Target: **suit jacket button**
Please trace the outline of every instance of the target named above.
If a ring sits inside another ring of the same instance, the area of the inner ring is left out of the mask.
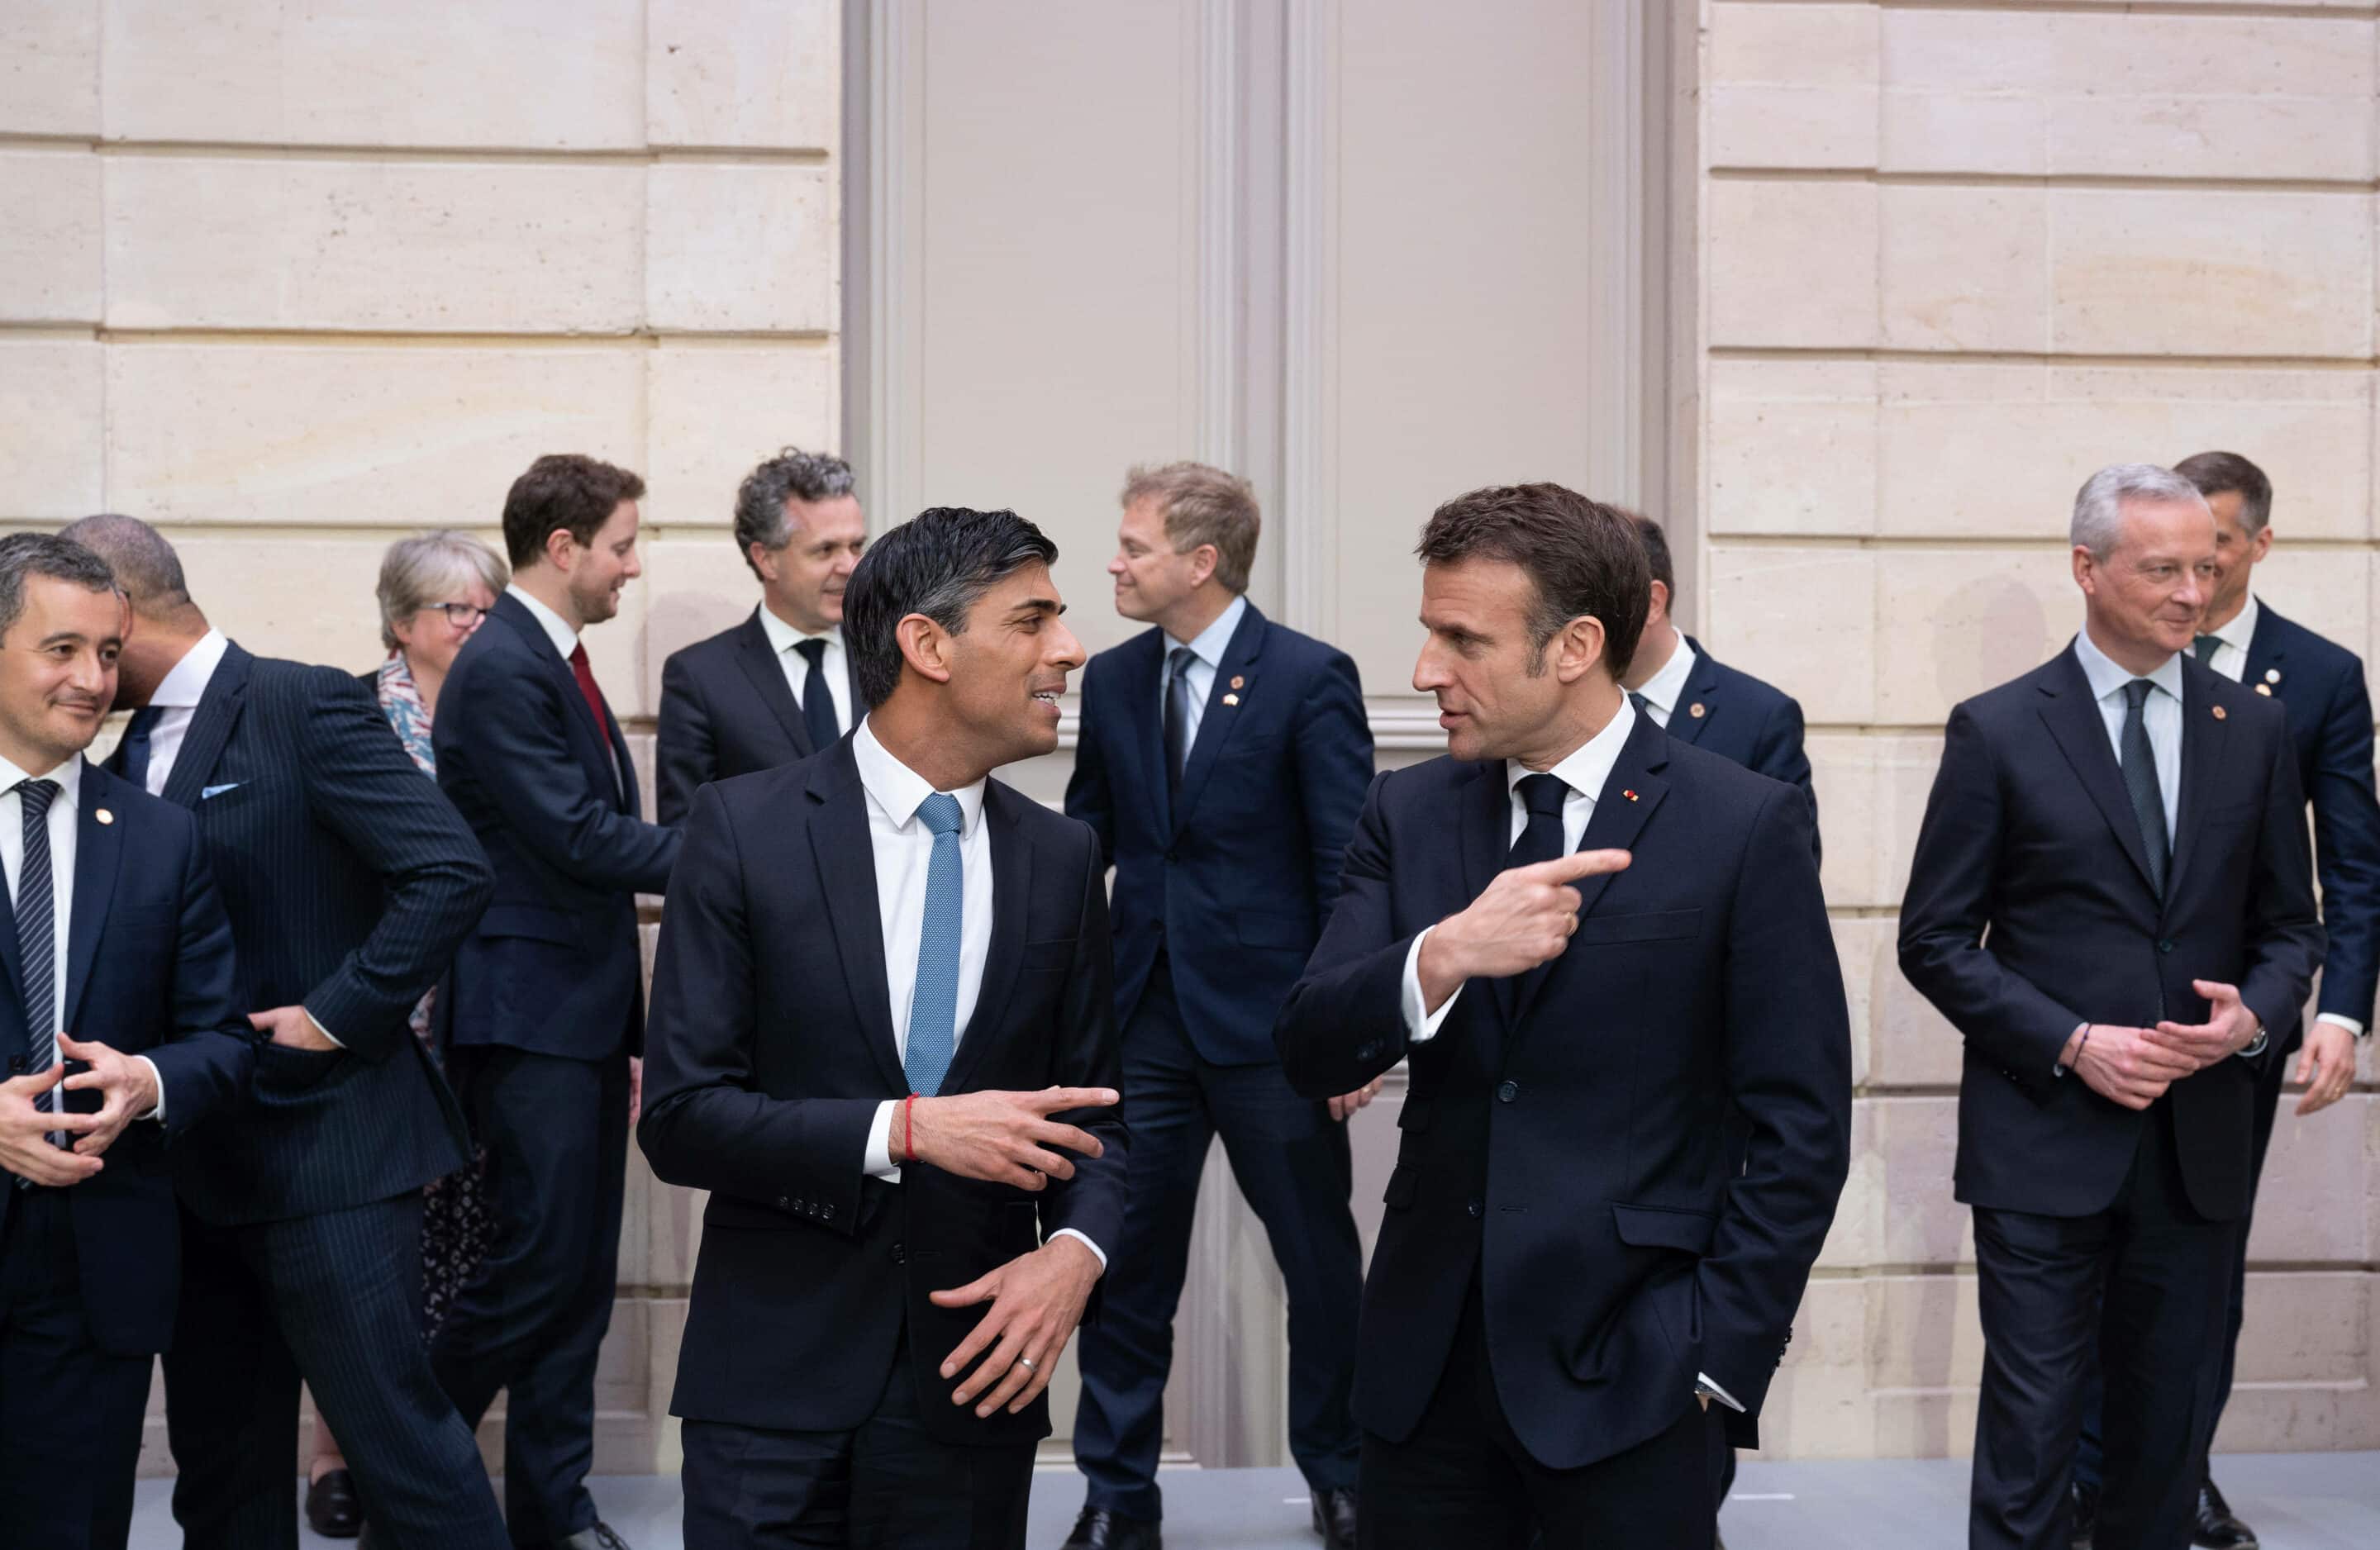
[[[1484,1216],[1484,1203],[1478,1199],[1475,1198],[1467,1202],[1467,1210],[1469,1215],[1475,1218]]]
[[[1169,864],[1176,864],[1178,860],[1178,853],[1172,849],[1168,849],[1164,854],[1163,859]]]
[[[27,1068],[28,1057],[22,1053],[9,1056],[7,1063],[7,1069],[12,1072],[22,1072]]]
[[[2175,949],[2175,943],[2171,938],[2158,940],[2157,949],[2162,953],[2171,953]]]
[[[775,1203],[778,1209],[790,1211],[792,1207],[792,1203],[788,1197],[778,1197]]]
[[[897,1241],[891,1246],[891,1258],[894,1264],[901,1265],[905,1263],[905,1251],[904,1246],[901,1242]]]
[[[1509,1104],[1516,1101],[1519,1092],[1519,1085],[1516,1081],[1507,1080],[1500,1084],[1496,1093],[1499,1101]]]

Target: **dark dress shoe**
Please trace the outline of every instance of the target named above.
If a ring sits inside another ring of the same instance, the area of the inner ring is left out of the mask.
[[[1110,1509],[1085,1508],[1061,1550],[1162,1550],[1160,1522],[1125,1517]]]
[[[1316,1492],[1312,1498],[1312,1526],[1323,1538],[1327,1550],[1355,1550],[1357,1544],[1357,1495],[1353,1489],[1331,1489]]]
[[[2211,1476],[2204,1481],[2195,1509],[2192,1544],[2205,1550],[2257,1550],[2259,1542],[2252,1529],[2235,1517]]]
[[[315,1534],[327,1538],[346,1539],[358,1537],[363,1526],[362,1511],[350,1471],[344,1468],[329,1470],[310,1483],[306,1495],[304,1512],[309,1526]]]
[[[2092,1550],[2095,1532],[2098,1498],[2098,1492],[2077,1482],[2071,1487],[2072,1510],[2071,1550]]]

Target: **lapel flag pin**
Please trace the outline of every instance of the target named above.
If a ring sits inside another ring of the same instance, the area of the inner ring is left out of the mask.
[[[2273,694],[2269,684],[2260,684],[2255,686],[2255,692],[2268,697]]]
[[[1226,694],[1223,697],[1221,702],[1225,707],[1235,708],[1239,703],[1239,696],[1235,694]]]
[[[1703,719],[1706,714],[1706,708],[1702,702],[1695,702],[1689,707],[1689,715],[1695,719]]]
[[[95,810],[94,817],[101,825],[112,825],[115,819],[112,810],[103,807]]]
[[[1230,682],[1230,687],[1234,690],[1238,690],[1244,688],[1245,684],[1245,678],[1241,675],[1234,675]]]
[[[1639,801],[1638,793],[1632,789],[1623,790],[1622,795],[1625,799],[1632,802]]]
[[[2265,683],[2276,684],[2280,681],[2282,675],[2278,669],[2267,669],[2265,674]]]
[[[2212,708],[2214,718],[2218,721],[2226,720],[2228,714],[2227,708],[2219,704]]]

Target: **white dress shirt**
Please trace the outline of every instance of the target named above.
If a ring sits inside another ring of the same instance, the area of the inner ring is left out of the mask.
[[[83,760],[79,755],[37,778],[0,757],[0,859],[12,908],[17,902],[24,855],[23,799],[18,784],[30,778],[49,779],[60,787],[45,814],[50,855],[53,912],[53,1005],[50,1017],[53,1030],[81,1039],[87,1036],[66,1026],[69,951],[78,846],[77,820]],[[164,1119],[164,1089],[152,1060],[136,1055],[149,1068],[158,1094],[157,1107],[145,1118]],[[106,1043],[109,1030],[93,1030],[88,1036]],[[63,1108],[63,1094],[55,1100]]]
[[[191,647],[161,682],[147,703],[162,712],[151,729],[150,753],[144,786],[151,795],[162,795],[207,686],[231,644],[219,630],[211,629]]]
[[[807,640],[820,639],[827,643],[820,664],[835,709],[837,729],[847,733],[854,725],[847,653],[840,625],[816,636],[802,633],[775,614],[765,604],[758,610],[762,629],[784,675],[796,705],[807,710],[806,696],[809,663],[796,648]]]
[[[888,994],[897,1053],[905,1062],[934,834],[917,818],[917,809],[935,789],[889,752],[864,720],[853,735],[853,751],[867,801]],[[962,938],[953,1024],[953,1058],[978,1003],[992,933],[994,889],[990,845],[982,816],[987,782],[980,780],[952,793],[961,811]],[[902,1172],[892,1157],[892,1125],[903,1099],[880,1102],[868,1135],[862,1166],[868,1175],[898,1182]],[[1106,1255],[1097,1243],[1072,1229],[1060,1231],[1081,1239],[1105,1265]]]
[[[2261,612],[2259,602],[2252,592],[2239,612],[2223,625],[2209,633],[2220,642],[2205,663],[2210,669],[2236,683],[2244,680],[2249,650]]]
[[[1166,658],[1160,668],[1159,723],[1162,727],[1166,704],[1172,689],[1171,652],[1185,646],[1196,655],[1183,671],[1189,696],[1184,746],[1185,759],[1194,746],[1222,658],[1247,608],[1245,596],[1237,596],[1209,625],[1190,642],[1179,641],[1169,633],[1164,637]]]
[[[507,584],[506,594],[520,601],[531,613],[566,664],[580,644],[580,635],[558,613],[540,599],[515,585]],[[612,767],[616,785],[620,779],[617,753],[604,738],[606,756]]]
[[[2169,849],[2177,833],[2182,740],[2181,665],[2179,653],[2166,659],[2146,679],[2155,686],[2144,701],[2143,720],[2156,769]],[[2122,730],[2127,715],[2125,686],[2137,676],[2107,657],[2092,640],[2087,626],[2076,636],[2074,650],[2098,706],[2119,770],[2122,763]]]
[[[1633,693],[1642,696],[1656,724],[1665,729],[1670,722],[1679,702],[1683,697],[1698,656],[1682,634],[1678,634],[1670,658],[1656,673]]]

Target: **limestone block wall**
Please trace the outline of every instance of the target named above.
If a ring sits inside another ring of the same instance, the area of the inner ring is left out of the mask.
[[[2259,461],[2276,479],[2277,547],[2258,588],[2274,605],[2374,659],[2374,6],[2365,4],[2112,6],[1989,0],[1951,6],[1713,0],[1701,9],[1701,618],[1715,650],[1790,687],[1806,708],[1827,840],[1825,880],[1852,993],[1859,1084],[1855,1171],[1764,1429],[1776,1447],[1801,1454],[1960,1454],[1970,1447],[1980,1352],[1969,1218],[1949,1198],[1958,1039],[1899,976],[1896,912],[1949,706],[2058,650],[2081,620],[2062,539],[2074,489],[2097,466],[2226,446]],[[2217,1446],[2240,1450],[2380,1446],[2373,1317],[2380,1117],[2368,1083],[2335,1109],[2299,1123],[2285,1102],[2254,1234],[2239,1387]]]
[[[295,6],[266,0],[25,0],[0,12],[0,526],[48,525],[103,509],[138,514],[167,527],[210,615],[251,649],[363,669],[380,656],[371,587],[386,542],[432,526],[494,533],[507,483],[539,453],[584,450],[645,474],[646,570],[616,622],[589,633],[589,654],[650,773],[650,728],[662,658],[750,608],[750,586],[727,531],[736,479],[779,444],[834,445],[839,438],[841,12],[837,0],[437,0],[397,6]],[[662,1421],[690,1270],[694,1203],[654,1186],[634,1159],[617,1309],[604,1359],[597,1468],[613,1472],[674,1467]],[[145,1467],[171,1468],[155,1428]]]

